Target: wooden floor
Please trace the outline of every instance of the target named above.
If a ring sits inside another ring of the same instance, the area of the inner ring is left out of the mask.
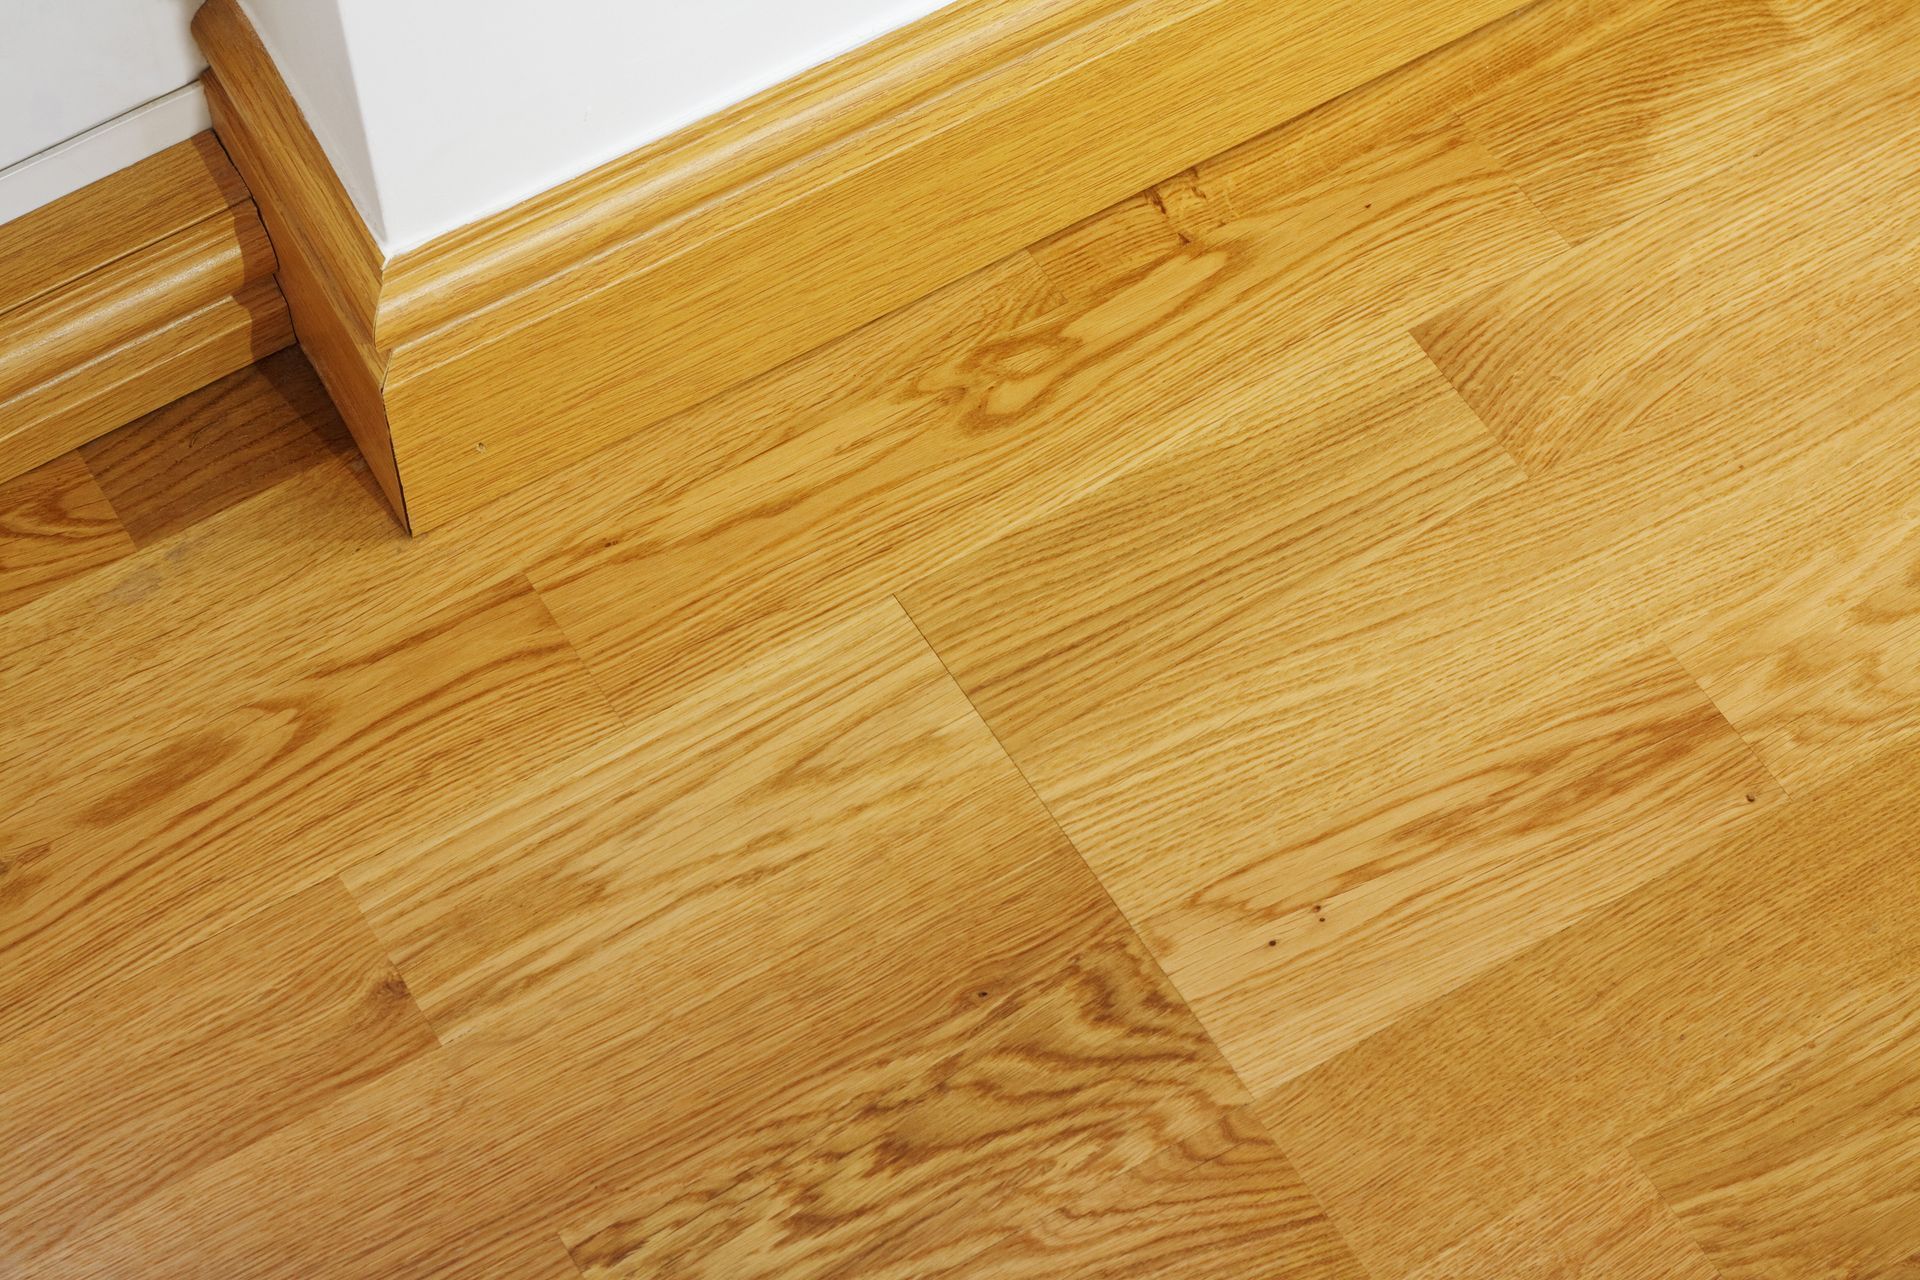
[[[1181,1277],[1904,1279],[1920,1276],[1920,7],[1903,0],[1551,0],[553,479],[417,541],[401,537],[298,352],[287,352],[0,488],[0,1273],[25,1278]]]

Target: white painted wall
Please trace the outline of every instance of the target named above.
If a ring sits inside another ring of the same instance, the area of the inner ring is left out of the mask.
[[[307,118],[383,250],[393,254],[521,201],[943,6],[946,0],[540,0],[242,0]]]
[[[207,127],[206,108],[193,84],[205,64],[190,36],[189,22],[199,0],[0,0],[0,223],[155,153]]]

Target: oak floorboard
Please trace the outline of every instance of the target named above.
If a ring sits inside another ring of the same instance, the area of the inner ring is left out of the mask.
[[[29,1027],[106,978],[145,966],[215,932],[259,902],[325,877],[409,833],[432,829],[499,788],[592,745],[615,724],[604,700],[524,581],[509,581],[453,607],[422,618],[397,618],[381,632],[311,646],[304,661],[269,680],[236,680],[213,700],[143,700],[46,761],[0,773],[0,845],[46,841],[49,854],[9,876],[0,921],[0,1029]]]
[[[1468,403],[1533,475],[1545,473],[1610,436],[1629,433],[1675,391],[1671,364],[1717,349],[1770,314],[1803,321],[1801,366],[1817,361],[1822,372],[1857,378],[1871,367],[1857,360],[1856,330],[1806,324],[1821,306],[1855,303],[1840,284],[1865,294],[1904,278],[1909,301],[1919,214],[1900,197],[1920,146],[1920,59],[1907,54],[1856,68],[1857,80],[1829,79],[1818,113],[1791,142],[1725,168],[1686,194],[1548,264],[1515,275],[1419,325],[1414,334]],[[1885,215],[1864,220],[1851,214],[1866,205],[1887,210]],[[1912,339],[1911,311],[1903,310],[1907,341]]]
[[[1701,832],[1742,820],[1779,798],[1780,790],[1737,733],[1666,652],[1651,648],[1614,663],[1563,696],[1514,709],[1477,744],[1424,776],[1382,787],[1377,797],[1330,809],[1331,819],[1293,806],[1266,848],[1195,886],[1184,901],[1145,919],[1152,936],[1174,938],[1167,962],[1175,982],[1253,1089],[1270,1088],[1317,1065],[1671,868]]]
[[[968,1280],[982,1276],[1001,1280],[1069,1276],[1082,1280],[1248,1280],[1289,1277],[1367,1278],[1304,1186],[1249,1111],[1238,1109],[1224,1113],[1219,1124],[1200,1130],[1025,1229],[1004,1235],[983,1251],[955,1263],[921,1272],[925,1280]]]
[[[171,959],[102,989],[94,1002],[0,1039],[0,1253],[10,1273],[175,1181],[436,1046],[430,1030],[338,880],[328,880],[262,909]]]
[[[781,444],[713,487],[696,487],[648,513],[652,526],[624,537],[590,541],[534,566],[529,574],[592,669],[629,715],[657,704],[664,691],[750,653],[767,635],[786,635],[850,583],[871,595],[1071,501],[1215,424],[1285,399],[1303,352],[1369,342],[1508,272],[1558,251],[1560,243],[1481,150],[1444,126],[1361,156],[1281,209],[1225,227],[1092,305],[1041,317],[924,370],[903,402],[859,406],[832,421],[827,455],[815,435]],[[620,603],[638,595],[657,606],[638,614]],[[749,519],[741,513],[741,489],[758,499]]]
[[[1920,964],[1920,887],[1911,870],[1912,815],[1920,801],[1920,756],[1905,742],[1827,788],[1775,807],[1699,848],[1695,856],[1661,878],[1259,1100],[1261,1117],[1377,1280],[1402,1276],[1591,1162],[1689,1109],[1723,1082],[1761,1070],[1826,1027],[1863,994],[1910,990]]]
[[[431,837],[372,859],[348,873],[358,903],[446,1047],[176,1183],[62,1252],[44,1276],[93,1274],[123,1258],[147,1258],[142,1274],[445,1276],[483,1275],[562,1228],[587,1269],[603,1274],[881,1275],[883,1245],[912,1276],[922,1260],[966,1256],[1227,1120],[1249,1098],[907,619],[887,601],[690,693],[687,707],[636,725],[596,760],[556,769]],[[1286,1238],[1327,1231],[1317,1215]]]
[[[1920,730],[1920,574],[1920,503],[1911,503],[1875,522],[1861,521],[1792,572],[1781,574],[1736,606],[1671,631],[1668,643],[1790,792],[1817,785],[1891,742]]]
[[[1877,993],[1763,1073],[1736,1081],[1634,1143],[1633,1155],[1726,1280],[1790,1280],[1833,1275],[1877,1276],[1920,1254],[1920,981],[1908,981],[1887,996]]]
[[[78,449],[136,544],[144,547],[185,529],[351,447],[324,391],[299,351],[292,348],[220,380]]]
[[[0,1265],[25,1280],[666,1276],[948,1280],[994,1277],[1674,1278],[1800,1274],[1915,1280],[1912,999],[1920,992],[1920,683],[1913,589],[1920,558],[1919,8],[1896,0],[1546,0],[423,538],[403,538],[296,356],[266,362],[60,465],[59,541],[0,521],[0,986],[0,1106]]]
[[[654,513],[701,493],[713,520],[744,516],[759,500],[754,490],[715,483],[781,443],[813,462],[832,456],[843,440],[836,427],[885,418],[931,363],[994,338],[1002,329],[1060,305],[1060,294],[1022,254],[673,420],[658,437],[605,451],[578,468],[527,487],[433,536],[409,540],[399,532],[363,465],[317,465],[283,481],[269,493],[211,516],[113,567],[0,619],[0,644],[9,655],[8,735],[0,737],[0,775],[59,746],[75,718],[106,727],[144,699],[175,698],[275,674],[304,659],[312,635],[366,635],[388,625],[398,611],[420,616],[446,608],[567,547],[615,545],[649,530]],[[280,394],[259,369],[248,369],[249,396],[271,406]]]
[[[1892,10],[1877,0],[1683,0],[1605,0],[1594,5],[1541,5],[1514,24],[1516,40],[1539,55],[1524,59],[1485,58],[1482,65],[1498,72],[1455,103],[1455,114],[1505,163],[1547,218],[1572,241],[1581,243],[1669,200],[1693,198],[1691,189],[1720,170],[1807,136],[1809,114],[1861,49],[1844,14],[1821,10]]]
[[[1411,1274],[1410,1280],[1722,1280],[1722,1276],[1691,1239],[1645,1175],[1622,1153],[1615,1153],[1550,1186],[1505,1217],[1480,1230]]]
[[[0,614],[15,609],[134,551],[133,540],[80,456],[69,452],[37,468],[0,483]]]

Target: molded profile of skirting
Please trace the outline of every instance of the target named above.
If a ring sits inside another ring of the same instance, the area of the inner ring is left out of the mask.
[[[276,258],[249,193],[213,133],[203,132],[0,227],[0,479],[19,474],[294,342],[288,310],[275,281]]]
[[[518,205],[388,259],[378,248],[236,0],[206,0],[193,27],[211,66],[205,82],[216,128],[254,192],[282,263],[281,277],[301,340],[403,521],[419,532],[669,417],[1521,7],[1509,0],[960,0],[918,22]]]

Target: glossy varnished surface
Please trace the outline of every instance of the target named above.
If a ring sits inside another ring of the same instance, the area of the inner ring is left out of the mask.
[[[1920,451],[1919,16],[1874,0],[1551,0],[543,482],[413,541],[402,536],[301,356],[279,355],[0,489],[0,1272],[48,1277],[1336,1277],[1357,1280],[1899,1280],[1920,1260]]]

